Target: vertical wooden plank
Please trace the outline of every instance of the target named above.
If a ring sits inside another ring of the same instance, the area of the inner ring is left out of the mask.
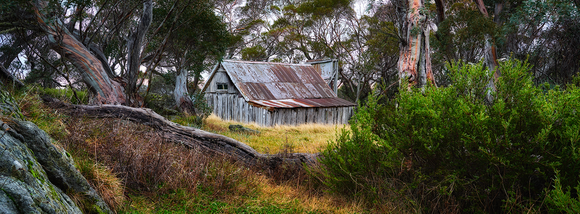
[[[253,122],[253,118],[252,120],[253,114],[253,110],[251,105],[248,105],[248,113],[247,111],[248,118],[248,122]]]
[[[215,94],[212,95],[213,99],[212,97],[213,101],[213,112],[217,115],[218,115],[217,110],[217,95]]]
[[[285,125],[289,122],[287,122],[288,120],[287,111],[286,113],[285,109],[280,109],[281,119],[281,123],[279,124],[284,125]]]
[[[227,115],[227,119],[230,120],[232,119],[231,115],[232,117],[231,111],[232,109],[231,104],[231,100],[229,94],[225,94],[226,98],[227,98],[226,101],[226,110],[225,108]]]
[[[289,109],[284,109],[284,113],[285,111],[284,116],[285,114],[284,119],[285,117],[284,124],[287,125],[291,125],[291,115],[292,117],[291,111],[287,110]]]
[[[344,115],[345,117],[344,113],[345,107],[340,107],[339,110],[339,124],[344,124]]]
[[[236,100],[238,105],[237,104],[238,108],[238,120],[241,122],[243,122],[243,117],[242,119],[243,111],[243,102],[239,99],[240,98],[236,96]]]
[[[261,108],[255,108],[257,111],[257,121],[255,122],[259,123],[257,124],[262,126],[263,125],[262,122],[263,111],[262,113]]]
[[[233,106],[232,113],[232,117],[234,121],[240,121],[239,118],[239,108],[238,103],[236,97],[232,94],[231,94],[232,108]]]
[[[250,119],[250,115],[249,117],[250,112],[250,108],[248,103],[244,101],[244,107],[245,111],[244,116],[244,121],[245,123],[249,123]]]
[[[304,108],[297,108],[295,109],[297,112],[297,125],[300,125],[305,123],[304,120]]]
[[[338,117],[339,119],[339,115],[338,112],[340,107],[336,107],[334,108],[333,109],[333,115],[334,113],[333,120],[333,124],[338,124],[340,123]]]
[[[219,115],[217,116],[223,119],[223,115],[221,115],[221,96],[218,94],[216,97],[216,115]]]
[[[266,114],[267,110],[262,108],[260,108],[261,113],[262,111],[261,115],[262,117],[260,119],[260,123],[263,125],[261,126],[266,126]]]
[[[294,109],[289,109],[289,110],[291,113],[291,124],[295,126],[297,125],[297,111]]]
[[[236,114],[235,112],[237,108],[236,107],[234,97],[233,98],[232,94],[228,94],[230,104],[230,108],[229,112],[231,113],[231,120],[236,121],[236,117],[235,119]]]
[[[283,125],[285,122],[285,113],[283,109],[278,109],[279,115],[279,125]]]

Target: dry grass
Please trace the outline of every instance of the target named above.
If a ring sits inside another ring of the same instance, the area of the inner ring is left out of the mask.
[[[306,212],[327,213],[359,213],[365,211],[361,203],[327,193],[302,170],[294,168],[281,168],[277,171],[267,172],[245,167],[229,159],[218,156],[212,156],[171,143],[166,142],[158,136],[156,132],[148,127],[117,119],[89,119],[68,117],[46,107],[33,96],[28,96],[21,104],[27,118],[48,131],[74,158],[78,168],[110,206],[118,212],[141,213],[209,213],[302,213]],[[295,127],[282,126],[271,128],[260,127],[254,124],[244,126],[261,131],[260,135],[246,135],[229,132],[228,126],[234,122],[224,122],[213,116],[208,119],[205,128],[232,137],[256,147],[258,151],[274,153],[293,147],[299,152],[315,152],[325,147],[328,140],[334,138],[338,127],[325,125],[306,125]]]
[[[324,149],[328,142],[335,139],[337,132],[344,128],[348,128],[348,125],[305,124],[297,126],[286,126],[264,127],[257,125],[256,123],[244,124],[244,127],[260,131],[260,134],[251,134],[235,132],[230,132],[228,126],[234,124],[241,124],[240,122],[223,120],[213,114],[205,120],[203,128],[209,131],[224,135],[233,138],[250,146],[259,152],[272,154],[281,152],[289,147],[293,148],[293,152],[316,153]]]
[[[96,171],[91,174],[83,173],[111,206],[123,210],[143,212],[155,212],[165,209],[177,212],[175,207],[184,207],[185,212],[196,212],[199,207],[212,201],[219,201],[224,204],[220,212],[238,212],[240,207],[256,209],[266,206],[272,206],[290,210],[285,212],[304,212],[313,211],[325,213],[350,213],[364,211],[358,203],[325,193],[319,189],[315,188],[306,173],[299,169],[282,168],[275,172],[266,172],[247,168],[223,157],[215,156],[211,157],[196,150],[186,149],[182,146],[167,142],[158,137],[153,130],[147,127],[116,119],[76,119],[66,121],[70,135],[61,141],[67,150],[76,151],[73,155],[76,159],[80,157],[89,158],[100,166],[107,165],[108,167],[92,167],[97,170],[101,169],[107,172]],[[108,178],[102,178],[102,175],[117,175],[123,182],[115,187],[103,184]],[[124,189],[130,200],[123,206],[118,198],[112,197],[118,189]],[[288,176],[276,176],[275,173],[296,175],[287,180]],[[81,165],[81,171],[87,171]],[[275,180],[279,177],[284,180]]]
[[[84,170],[82,172],[85,177],[88,180],[103,199],[109,206],[111,209],[116,210],[125,203],[126,199],[124,194],[125,190],[124,186],[120,178],[115,175],[109,167],[103,165],[98,163],[94,164],[85,161],[80,164],[92,164],[92,166],[79,167]],[[76,162],[82,162],[81,160]]]

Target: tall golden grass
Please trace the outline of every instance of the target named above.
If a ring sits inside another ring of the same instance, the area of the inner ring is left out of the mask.
[[[221,134],[233,138],[250,146],[259,152],[266,153],[279,153],[291,147],[293,152],[316,153],[325,148],[328,143],[336,138],[337,133],[342,129],[349,129],[348,125],[311,124],[304,124],[296,126],[279,125],[272,127],[264,127],[260,126],[255,123],[243,124],[237,121],[223,120],[212,113],[205,121],[203,128],[209,131]],[[260,134],[253,134],[234,132],[229,131],[228,126],[235,124],[240,124],[248,128],[260,131]]]

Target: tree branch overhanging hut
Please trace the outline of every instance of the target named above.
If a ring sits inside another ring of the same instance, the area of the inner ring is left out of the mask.
[[[254,122],[262,126],[287,125],[297,125],[309,123],[334,124],[346,124],[352,115],[355,104],[338,97],[313,66],[306,64],[289,64],[265,62],[249,62],[225,60],[216,65],[203,88],[206,99],[216,115],[223,119],[238,121],[245,123]]]

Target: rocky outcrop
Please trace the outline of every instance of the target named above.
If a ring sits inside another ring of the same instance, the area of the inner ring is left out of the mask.
[[[22,136],[12,131],[11,127],[1,121],[0,140],[0,145],[2,152],[0,152],[0,213],[81,213],[81,211],[70,198],[59,188],[50,182],[45,171],[36,159],[34,153],[22,141]]]
[[[16,119],[9,116],[13,112],[6,112],[3,107],[0,117],[0,213],[83,213],[76,203],[82,203],[85,211],[91,213],[112,213],[106,204],[75,167],[72,158],[65,150],[54,145],[53,140],[33,123]]]

